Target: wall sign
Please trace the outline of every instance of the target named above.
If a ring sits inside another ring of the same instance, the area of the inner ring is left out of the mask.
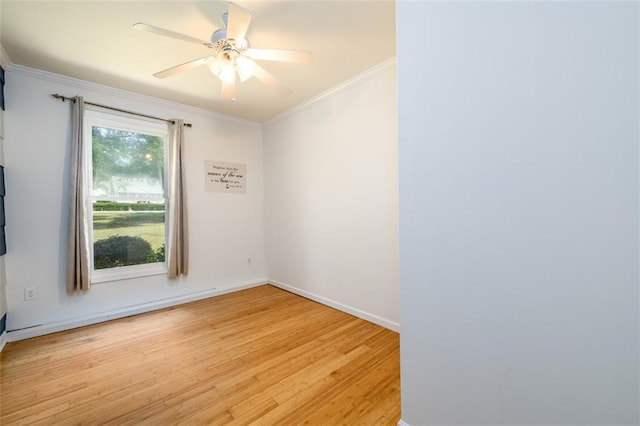
[[[205,192],[212,192],[237,193],[246,193],[246,164],[239,164],[222,162],[205,160]]]

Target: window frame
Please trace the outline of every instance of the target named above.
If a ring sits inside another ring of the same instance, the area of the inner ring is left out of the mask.
[[[97,108],[87,108],[84,115],[83,156],[83,183],[85,191],[84,200],[86,215],[84,219],[87,225],[90,256],[90,265],[89,269],[90,279],[92,284],[156,275],[166,274],[168,270],[166,258],[164,262],[158,262],[101,269],[95,269],[94,258],[93,202],[100,200],[127,202],[147,201],[164,203],[165,210],[164,225],[165,253],[168,253],[168,243],[169,227],[168,214],[169,210],[168,185],[168,159],[169,149],[167,124],[163,122],[111,112],[107,112]],[[161,137],[163,141],[163,197],[132,197],[96,196],[92,195],[93,181],[93,147],[92,131],[93,127],[101,127]]]

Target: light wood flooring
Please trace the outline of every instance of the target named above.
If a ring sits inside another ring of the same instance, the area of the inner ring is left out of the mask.
[[[269,425],[312,424],[396,425],[400,417],[399,340],[397,333],[271,286],[266,285],[171,308],[8,344],[0,354],[0,424],[110,424],[114,425],[241,424],[251,423]]]

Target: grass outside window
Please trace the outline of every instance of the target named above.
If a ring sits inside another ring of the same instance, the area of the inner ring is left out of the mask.
[[[95,269],[102,269],[147,263],[164,262],[165,238],[165,212],[152,210],[148,211],[93,211],[93,232]]]

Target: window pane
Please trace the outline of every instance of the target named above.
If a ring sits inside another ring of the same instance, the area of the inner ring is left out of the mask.
[[[94,270],[100,269],[159,262],[165,262],[165,206],[161,203],[125,203],[105,201],[95,201],[93,207]]]
[[[151,135],[96,126],[92,126],[92,135],[93,186],[90,195],[98,196],[131,197],[131,196],[164,197],[163,169],[164,165],[163,154],[163,138]]]

